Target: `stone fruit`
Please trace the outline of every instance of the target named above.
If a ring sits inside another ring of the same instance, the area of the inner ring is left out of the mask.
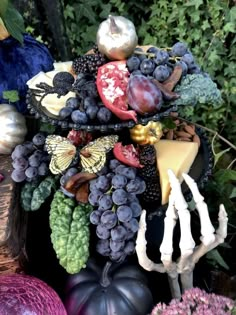
[[[161,107],[162,103],[162,94],[159,88],[154,84],[146,77],[142,75],[133,75],[129,80],[127,88],[127,93],[128,103],[131,108],[141,115],[146,115],[153,114],[159,111]]]

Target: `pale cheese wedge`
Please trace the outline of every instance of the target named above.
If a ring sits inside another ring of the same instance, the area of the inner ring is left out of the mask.
[[[56,62],[52,65],[54,65],[54,69],[58,71],[65,71],[70,72],[72,67],[72,61],[68,61],[64,62]]]
[[[167,170],[171,169],[179,180],[182,182],[183,180],[182,173],[188,173],[197,155],[198,151],[198,144],[194,142],[189,142],[170,140],[161,140],[155,144],[157,163],[157,168],[159,172],[162,197],[162,205],[167,204],[171,188],[169,182]]]

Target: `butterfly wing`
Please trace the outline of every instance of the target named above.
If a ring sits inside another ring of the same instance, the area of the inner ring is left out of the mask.
[[[113,148],[115,144],[118,140],[118,136],[116,135],[111,135],[107,136],[101,137],[96,140],[95,141],[96,145],[104,147],[106,152],[109,152],[112,148],[113,150]]]
[[[93,147],[89,149],[89,156],[87,157],[81,154],[80,157],[82,166],[84,171],[90,173],[96,173],[100,171],[105,164],[106,160],[106,150],[105,152],[104,148],[100,147],[93,146]]]
[[[51,135],[46,138],[46,148],[48,152],[48,153],[52,155],[51,160],[49,167],[51,172],[54,174],[58,174],[62,172],[68,168],[72,161],[76,153],[76,147],[66,138],[64,138],[60,136]]]

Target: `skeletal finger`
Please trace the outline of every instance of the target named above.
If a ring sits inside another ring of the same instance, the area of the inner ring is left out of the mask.
[[[197,204],[203,201],[204,199],[204,198],[200,193],[196,183],[188,174],[184,173],[182,175],[185,181],[192,193],[193,197],[194,200],[196,204]]]
[[[199,214],[201,227],[201,235],[200,239],[205,246],[210,246],[208,245],[214,243],[215,239],[215,233],[214,235],[215,230],[212,224],[210,219],[207,205],[204,201],[204,198],[200,193],[196,183],[190,176],[186,174],[182,174],[183,177],[191,191],[193,195],[194,200],[196,204],[196,208]]]
[[[219,207],[219,212],[218,216],[219,226],[216,232],[216,235],[219,243],[223,243],[225,238],[226,238],[227,234],[227,228],[228,218],[227,213],[223,204],[222,203]]]
[[[171,191],[172,196],[173,194],[174,203],[175,207],[178,211],[183,209],[187,209],[188,205],[184,198],[181,188],[181,186],[180,182],[177,178],[174,173],[171,169],[168,169],[168,173],[170,185],[172,190]]]

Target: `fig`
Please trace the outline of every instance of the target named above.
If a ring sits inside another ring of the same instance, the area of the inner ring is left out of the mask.
[[[146,76],[142,75],[135,75],[130,78],[128,84],[127,89],[127,93],[128,103],[131,108],[141,115],[147,115],[154,114],[160,110],[162,103],[162,94],[159,88],[150,80]]]

